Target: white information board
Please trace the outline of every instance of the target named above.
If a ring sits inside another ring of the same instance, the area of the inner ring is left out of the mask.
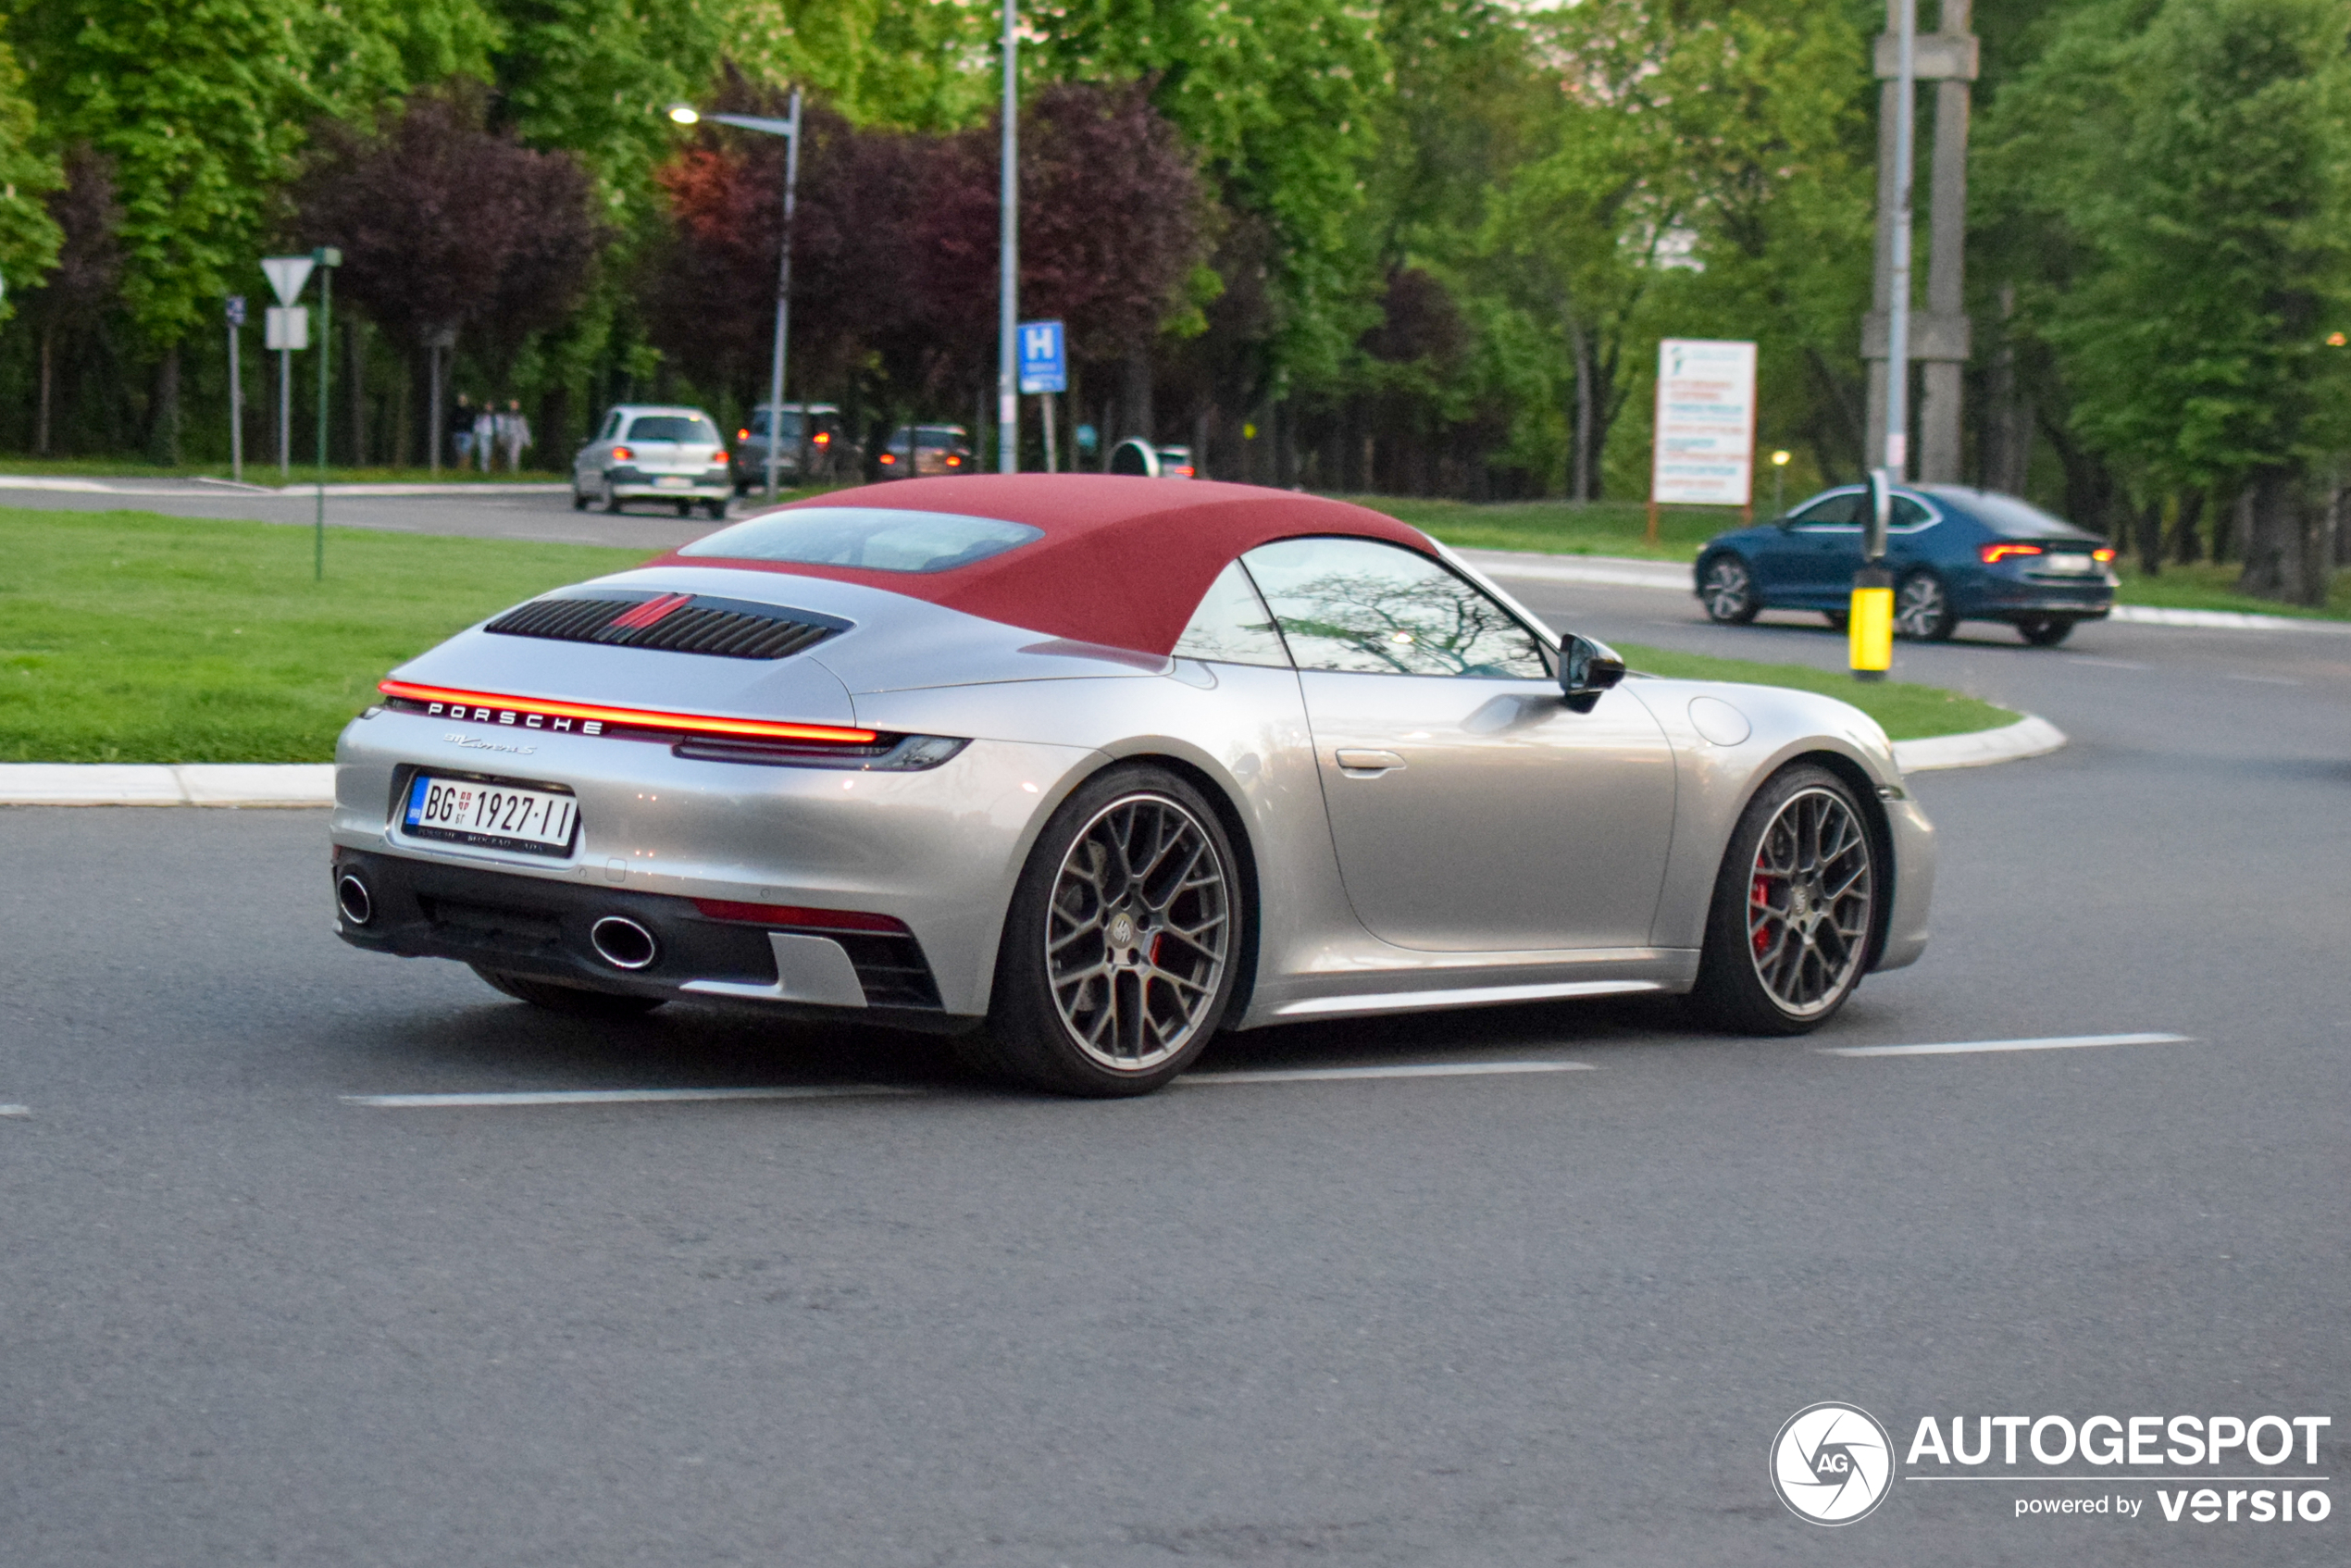
[[[1659,345],[1651,500],[1660,504],[1746,506],[1750,504],[1755,419],[1756,343],[1749,342],[1667,339]]]

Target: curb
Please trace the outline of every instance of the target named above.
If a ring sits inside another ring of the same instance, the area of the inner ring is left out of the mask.
[[[2068,736],[2046,720],[2028,714],[2013,724],[1985,730],[1893,742],[1896,764],[1905,775],[1918,772],[1988,765],[2046,754],[2067,745]]]
[[[159,498],[212,497],[248,495],[257,498],[299,499],[314,496],[319,488],[314,483],[291,482],[282,486],[269,486],[195,475],[183,481],[168,479],[127,483],[78,477],[0,475],[0,491],[23,491]],[[572,487],[566,481],[479,481],[466,482],[330,483],[323,487],[328,497],[460,496],[570,493]],[[183,483],[209,488],[178,488]]]
[[[111,765],[0,764],[0,805],[222,806],[227,807],[323,807],[334,804],[334,764],[281,765]]]
[[[325,808],[334,804],[334,765],[115,765],[0,764],[0,806],[179,806]],[[2015,724],[1979,732],[1895,742],[1896,762],[1903,773],[1985,765],[2047,753],[2066,744],[2067,737],[2048,721],[2029,715]]]

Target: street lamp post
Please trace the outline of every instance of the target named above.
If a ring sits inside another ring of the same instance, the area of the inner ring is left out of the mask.
[[[782,200],[783,227],[768,404],[769,415],[765,464],[765,489],[771,502],[779,494],[778,464],[789,341],[794,216],[802,121],[802,93],[796,87],[790,93],[789,118],[723,114],[703,114],[687,104],[673,105],[667,112],[673,122],[690,127],[704,120],[787,138],[786,170]],[[799,465],[803,479],[806,466],[803,456]],[[804,436],[806,418],[804,411],[800,424]]]
[[[1018,392],[1015,339],[1017,326],[1018,237],[1016,0],[1003,0],[1001,51],[1002,88],[1000,252],[1000,342],[998,370],[999,467],[1001,474],[1018,473]]]

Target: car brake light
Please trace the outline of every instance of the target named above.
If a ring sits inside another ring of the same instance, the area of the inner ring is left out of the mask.
[[[713,900],[695,899],[696,909],[706,917],[716,920],[765,926],[811,927],[824,929],[907,934],[908,927],[895,917],[862,912]]]
[[[493,714],[574,719],[596,726],[616,726],[704,734],[867,746],[878,740],[878,732],[862,728],[613,707],[464,691],[385,679],[378,687],[385,696],[436,705],[454,718],[472,709],[478,722],[491,723]],[[501,716],[493,721],[505,725],[516,721]]]
[[[897,460],[893,454],[884,454],[879,458],[879,462],[883,465],[892,465]]]
[[[728,464],[730,456],[725,448],[721,447],[715,450],[710,459],[711,466],[719,466]]]
[[[1980,549],[1980,557],[1985,565],[1996,564],[2009,556],[2035,556],[2043,554],[2043,547],[2037,544],[2006,542],[1984,545]]]
[[[959,455],[950,454],[945,459],[946,467],[959,467],[963,460]]]
[[[813,438],[815,444],[820,447],[828,445],[832,438],[829,433],[820,432]]]
[[[1194,468],[1190,466],[1181,466],[1174,467],[1170,470],[1176,477],[1190,478],[1194,477]]]
[[[2117,558],[2117,552],[2111,548],[2102,548],[2092,551],[2093,560],[2102,564],[2109,564]]]
[[[624,445],[616,446],[613,449],[612,456],[615,461],[628,461],[633,459],[635,455],[633,449]]]
[[[738,437],[739,442],[747,442],[751,433],[747,428],[739,429]]]

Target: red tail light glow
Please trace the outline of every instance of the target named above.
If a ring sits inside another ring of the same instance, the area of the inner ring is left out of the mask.
[[[880,454],[878,461],[885,466],[893,465],[896,460],[895,455],[889,454]]]
[[[739,442],[747,442],[751,433],[747,428],[739,429],[738,437]]]
[[[2045,553],[2039,544],[2005,542],[1980,546],[1980,556],[1984,564],[1991,565],[2011,556],[2036,556]]]
[[[963,461],[961,455],[951,454],[945,459],[946,466],[952,467],[960,467]]]
[[[695,734],[733,736],[850,745],[869,745],[878,739],[877,732],[856,728],[728,717],[578,703],[452,689],[386,679],[378,686],[383,695],[430,704],[432,711],[460,720],[547,729],[547,719],[565,720],[563,730],[579,723],[583,733],[597,734],[609,725]]]
[[[811,927],[824,929],[907,934],[908,928],[903,922],[893,917],[862,912],[696,899],[697,911],[710,919],[764,926]]]
[[[635,454],[632,448],[624,445],[614,447],[612,454],[613,460],[623,462],[633,460]]]
[[[815,445],[821,447],[828,445],[832,438],[829,432],[819,432],[813,439]]]
[[[1194,467],[1187,465],[1175,467],[1169,470],[1174,476],[1189,479],[1195,476]]]
[[[2111,548],[2102,548],[2092,551],[2092,555],[2094,560],[2102,564],[2111,564],[2117,557],[2117,552]]]

